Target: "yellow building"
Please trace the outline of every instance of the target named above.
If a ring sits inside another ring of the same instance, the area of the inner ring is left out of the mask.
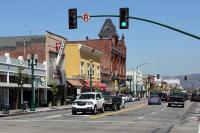
[[[101,77],[100,72],[100,57],[103,53],[90,47],[86,46],[82,44],[66,44],[65,51],[65,58],[64,60],[65,64],[65,68],[66,74],[67,79],[80,79],[89,80],[90,78],[89,74],[90,70],[90,66],[91,67],[93,76],[92,77],[92,81],[100,81]]]

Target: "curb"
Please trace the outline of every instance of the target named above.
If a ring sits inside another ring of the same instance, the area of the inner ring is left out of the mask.
[[[32,112],[19,112],[15,113],[7,114],[0,115],[0,118],[3,117],[18,116],[23,115],[33,114],[45,112],[50,112],[62,110],[68,110],[72,108],[70,107],[67,107],[63,108],[56,108],[58,109],[55,108],[47,110],[36,111]]]

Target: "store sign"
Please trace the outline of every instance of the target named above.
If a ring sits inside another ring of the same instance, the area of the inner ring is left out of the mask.
[[[58,74],[56,73],[52,73],[52,79],[58,79]]]
[[[58,66],[60,62],[60,60],[63,54],[65,46],[64,42],[62,41],[59,49],[56,61],[56,66]]]
[[[60,50],[61,45],[60,41],[59,43],[58,41],[56,44],[56,52],[58,52],[59,48]]]

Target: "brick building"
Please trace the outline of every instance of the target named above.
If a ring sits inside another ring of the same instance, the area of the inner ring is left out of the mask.
[[[98,33],[99,39],[90,39],[87,37],[86,36],[86,40],[80,41],[69,41],[68,43],[80,44],[79,43],[86,45],[102,52],[103,52],[103,55],[101,57],[101,65],[100,69],[101,73],[101,81],[104,83],[106,83],[110,90],[114,90],[116,91],[121,84],[125,83],[126,75],[126,48],[124,35],[122,35],[121,40],[117,33],[116,29],[111,20],[112,19],[106,19],[103,25],[99,34]]]
[[[59,101],[64,102],[64,100],[66,96],[66,78],[64,68],[64,57],[62,53],[59,59],[59,65],[56,65],[58,53],[57,48],[57,44],[62,44],[60,43],[66,44],[67,39],[63,37],[47,31],[45,35],[24,36],[3,37],[0,37],[0,56],[4,56],[6,54],[4,53],[9,53],[11,58],[17,58],[20,56],[22,56],[24,60],[28,60],[27,59],[28,54],[37,54],[38,56],[38,63],[45,63],[47,67],[45,68],[46,70],[46,76],[45,80],[47,81],[47,85],[51,86],[52,83],[56,83],[59,89],[59,91],[57,97]],[[51,100],[51,93],[49,89],[48,94],[48,100]]]

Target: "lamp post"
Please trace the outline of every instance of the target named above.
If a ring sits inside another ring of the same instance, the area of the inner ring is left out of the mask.
[[[34,74],[34,66],[38,67],[37,66],[37,62],[38,56],[33,54],[32,53],[31,57],[29,53],[27,57],[28,61],[28,66],[31,67],[31,77],[32,81],[31,79],[32,83],[31,82],[32,86],[32,90],[31,101],[31,106],[30,111],[35,111],[35,92],[34,83],[35,79]]]
[[[131,88],[132,76],[128,76],[127,79],[127,81],[130,81],[130,89],[129,87],[130,91],[130,95],[131,93]]]
[[[146,62],[142,64],[137,66],[136,69],[136,94],[138,97],[137,89],[138,91],[138,78],[139,68],[146,64],[150,64],[152,62]],[[140,94],[139,92],[139,96],[140,98]]]
[[[89,72],[90,80],[90,90],[92,93],[92,79],[93,73],[92,70],[93,72],[92,66],[92,62],[93,62],[91,58],[90,60],[90,68]]]

